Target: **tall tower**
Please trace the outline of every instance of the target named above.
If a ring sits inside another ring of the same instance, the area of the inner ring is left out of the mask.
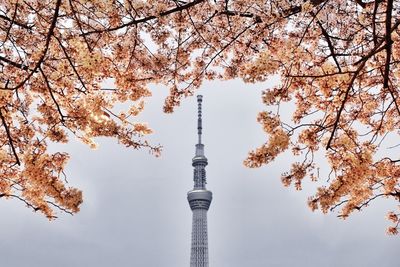
[[[191,254],[190,267],[209,267],[208,256],[208,245],[207,222],[207,212],[212,200],[212,192],[206,189],[206,175],[205,168],[208,163],[207,159],[204,154],[204,146],[201,142],[202,128],[202,113],[201,109],[202,99],[202,95],[197,95],[198,109],[198,142],[196,145],[196,150],[194,158],[192,160],[192,165],[194,168],[194,186],[193,190],[189,191],[187,197],[190,207],[193,212],[192,227]]]

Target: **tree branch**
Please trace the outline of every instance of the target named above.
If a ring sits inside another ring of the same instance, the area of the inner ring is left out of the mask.
[[[339,63],[336,57],[335,50],[334,52],[334,47],[330,39],[329,35],[319,20],[317,20],[317,24],[318,24],[322,32],[322,33],[326,40],[330,51],[333,58],[338,69],[339,73],[343,72],[342,71]]]
[[[360,59],[359,61],[355,62],[355,66],[356,65],[361,63],[355,72],[353,76],[345,93],[345,96],[339,109],[335,122],[333,126],[333,129],[327,144],[326,149],[332,148],[331,147],[331,143],[333,139],[334,135],[339,123],[341,114],[344,108],[349,93],[353,85],[353,84],[359,73],[365,65],[369,58],[371,57],[380,51],[382,51],[386,47],[392,43],[392,40],[390,39],[390,43],[386,43],[384,46],[380,46],[383,44],[384,40],[383,40],[373,49],[365,56]],[[399,19],[391,28],[389,25],[389,30],[386,32],[389,32],[389,36],[400,24],[400,20]]]
[[[115,27],[111,27],[106,29],[96,30],[91,31],[81,34],[81,36],[84,36],[89,35],[95,33],[111,32],[114,31],[130,26],[149,21],[157,18],[158,16],[152,15],[147,17],[146,17],[128,22]],[[160,13],[159,17],[163,17],[176,12],[182,11],[189,8],[199,4],[205,1],[206,0],[195,0],[195,1],[182,5]]]
[[[386,33],[385,37],[386,47],[386,59],[384,72],[384,76],[383,87],[388,89],[389,85],[389,73],[390,69],[391,53],[392,42],[391,35],[391,24],[392,18],[393,0],[388,0],[387,4],[386,15]]]
[[[366,63],[367,60],[366,60],[362,62],[362,63],[357,69],[354,74],[351,80],[345,93],[345,95],[337,114],[335,122],[329,139],[326,147],[327,151],[330,147],[331,149],[331,143],[335,134],[337,128],[340,120],[341,114],[343,112],[345,105],[347,101],[348,96],[352,87],[353,87],[354,82],[356,79],[359,73],[363,68]]]
[[[61,122],[64,123],[65,121],[65,117],[62,112],[60,107],[56,99],[55,98],[51,88],[50,83],[46,76],[41,67],[39,67],[39,69],[43,77],[48,89],[50,95],[52,99],[55,104],[58,111],[61,117]]]
[[[14,146],[14,142],[11,136],[11,134],[9,128],[1,111],[1,108],[0,110],[0,118],[4,127],[6,131],[7,136],[9,141],[10,146],[13,152],[14,156],[16,160],[16,164],[21,165],[18,155]]]
[[[58,42],[63,51],[63,52],[67,59],[71,67],[78,78],[82,85],[85,90],[86,91],[84,91],[77,89],[81,92],[85,94],[86,94],[87,90],[88,91],[84,82],[78,72],[71,59],[71,58],[67,52],[65,48],[62,44],[60,39],[58,37],[54,36],[55,38]]]
[[[29,70],[28,66],[18,63],[17,63],[6,58],[2,56],[0,56],[0,61],[2,61],[8,63],[8,64],[23,70]]]
[[[33,25],[28,25],[21,22],[16,21],[11,19],[6,16],[0,14],[0,19],[6,20],[7,21],[20,27],[25,29],[30,30],[35,26]]]
[[[24,85],[32,76],[39,68],[42,63],[43,62],[48,50],[51,38],[52,35],[56,26],[57,21],[60,7],[61,3],[61,0],[57,0],[54,13],[50,27],[46,37],[45,47],[43,50],[42,55],[31,72],[30,72],[26,78],[14,87],[11,89],[15,90],[18,89]]]

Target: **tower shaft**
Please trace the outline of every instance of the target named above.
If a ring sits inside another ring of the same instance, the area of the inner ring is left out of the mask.
[[[193,212],[192,235],[191,257],[190,262],[190,267],[209,267],[208,260],[208,246],[207,223],[207,210],[203,209],[194,209]]]
[[[193,212],[192,227],[191,252],[190,267],[209,267],[208,254],[208,244],[207,221],[207,212],[212,200],[212,192],[206,189],[206,175],[205,168],[208,163],[207,159],[204,154],[204,146],[201,142],[202,128],[202,115],[201,110],[202,96],[197,96],[198,104],[198,144],[196,144],[196,149],[195,156],[192,160],[192,165],[194,168],[194,186],[193,190],[189,191],[187,197],[190,207]]]

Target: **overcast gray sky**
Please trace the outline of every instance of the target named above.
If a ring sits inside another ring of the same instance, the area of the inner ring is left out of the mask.
[[[195,97],[186,99],[174,114],[162,114],[162,105],[167,92],[166,88],[154,87],[153,97],[148,99],[146,108],[141,118],[149,123],[155,132],[150,139],[165,146],[161,158],[155,158],[146,152],[127,149],[110,139],[99,139],[100,147],[94,151],[75,141],[61,148],[72,156],[67,168],[70,185],[82,189],[84,193],[84,201],[80,213],[74,216],[62,215],[55,221],[50,222],[39,213],[34,213],[18,201],[0,200],[1,266],[24,267],[82,267],[87,266],[106,267],[181,267],[190,266],[191,212],[185,194],[193,187],[191,162],[196,141],[196,125],[197,107]],[[241,164],[248,151],[265,142],[266,137],[256,120],[257,112],[266,108],[262,105],[260,95],[264,85],[250,85],[237,81],[206,83],[198,93],[203,94],[203,139],[209,163],[207,170],[208,187],[213,193],[214,198],[208,213],[210,267],[323,266],[329,267],[344,266],[398,266],[398,249],[400,245],[400,238],[385,235],[385,228],[389,223],[384,217],[388,209],[395,207],[396,203],[384,201],[375,202],[361,213],[356,213],[345,221],[336,218],[336,214],[323,215],[319,212],[311,212],[306,204],[307,198],[315,188],[316,184],[306,183],[301,193],[291,188],[284,188],[280,181],[280,174],[288,168],[291,158],[283,156],[271,165],[256,169],[247,169]]]

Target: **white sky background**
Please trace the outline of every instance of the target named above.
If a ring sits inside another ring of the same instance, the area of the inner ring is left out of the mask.
[[[150,139],[164,147],[161,158],[155,158],[144,150],[139,151],[125,148],[112,139],[99,139],[100,147],[94,151],[75,140],[62,148],[72,155],[67,170],[70,185],[82,189],[84,193],[84,203],[76,216],[62,215],[55,221],[50,222],[39,213],[34,213],[16,200],[0,200],[0,229],[1,239],[0,246],[1,266],[24,267],[182,267],[189,266],[192,214],[186,199],[186,194],[193,186],[193,170],[191,163],[197,139],[197,106],[195,97],[184,100],[181,106],[172,114],[162,114],[162,106],[168,90],[160,87],[154,87],[153,96],[147,100],[146,108],[141,116],[155,131]],[[390,237],[385,234],[385,228],[389,223],[384,217],[388,210],[397,204],[384,200],[375,202],[361,213],[356,213],[345,221],[336,218],[336,214],[323,215],[319,212],[311,212],[306,203],[316,185],[307,182],[301,192],[291,188],[284,188],[280,181],[280,174],[287,170],[292,158],[283,156],[271,165],[256,169],[245,168],[242,163],[248,151],[265,142],[266,137],[256,119],[257,113],[265,108],[261,102],[261,90],[265,86],[244,84],[239,81],[205,83],[198,93],[203,94],[203,140],[209,164],[207,171],[208,188],[213,192],[214,198],[208,213],[210,267],[323,266],[329,267],[346,266],[352,267],[387,266],[398,266],[398,249],[400,245],[400,237]]]

